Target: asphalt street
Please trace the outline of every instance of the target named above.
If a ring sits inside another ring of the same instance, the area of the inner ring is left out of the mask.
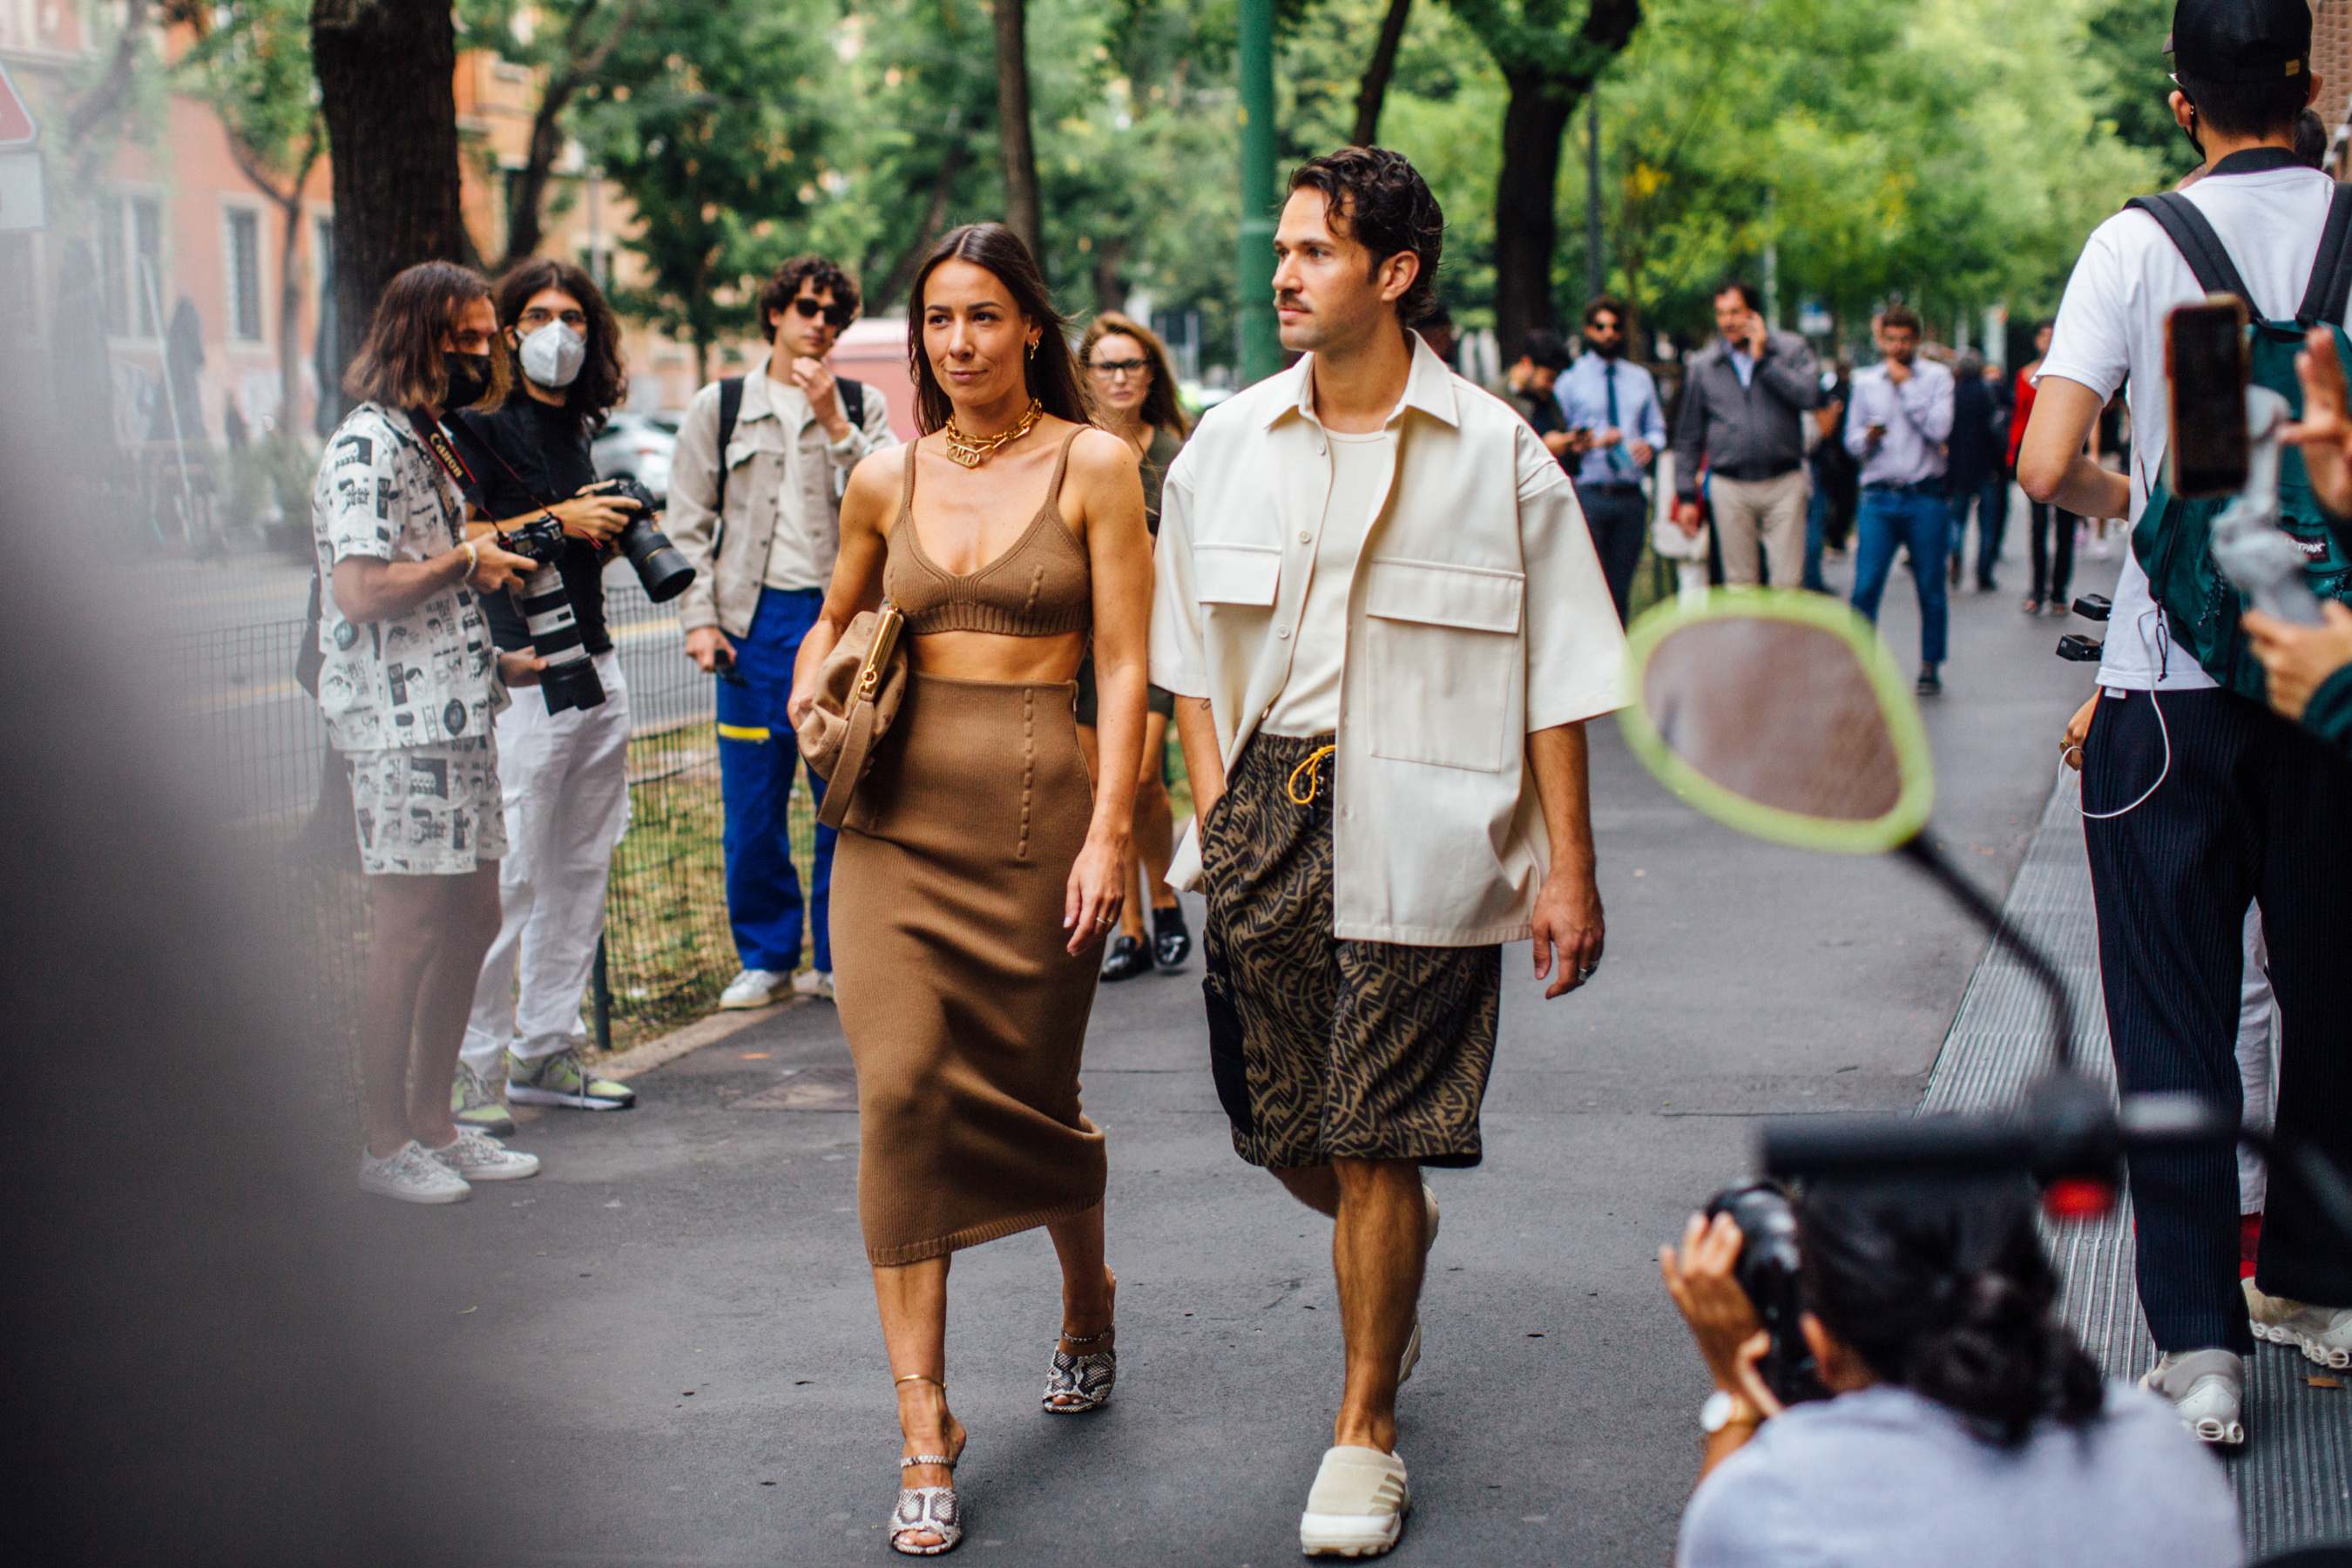
[[[1812,856],[1748,840],[1692,814],[1649,780],[1608,722],[1594,725],[1594,805],[1610,938],[1603,972],[1583,993],[1545,1004],[1522,946],[1508,952],[1501,1047],[1486,1110],[1486,1164],[1430,1176],[1445,1211],[1423,1300],[1426,1356],[1401,1399],[1401,1447],[1416,1501],[1395,1563],[1666,1563],[1694,1472],[1706,1376],[1657,1281],[1655,1250],[1712,1190],[1744,1173],[1759,1114],[1916,1104],[1983,940],[1898,863]],[[446,1211],[350,1200],[372,1292],[450,1400],[448,1508],[482,1562],[880,1564],[899,1440],[855,1210],[857,1146],[845,1048],[830,1005],[803,1003],[642,1077],[634,1112],[539,1116],[518,1137],[546,1171]],[[1297,1560],[1296,1521],[1329,1430],[1340,1369],[1327,1226],[1234,1156],[1208,1078],[1196,961],[1184,973],[1103,988],[1088,1035],[1085,1100],[1110,1138],[1109,1259],[1119,1277],[1120,1381],[1115,1404],[1092,1417],[1048,1417],[1037,1405],[1056,1322],[1056,1271],[1043,1231],[964,1252],[952,1270],[949,1390],[971,1438],[959,1478],[971,1532],[960,1557],[1010,1563],[1270,1565]],[[1992,892],[2006,889],[2052,784],[2059,731],[2091,679],[2050,654],[2066,622],[2022,618],[2023,519],[2016,519],[2000,592],[1956,595],[1947,691],[1927,712],[1941,770],[1936,835]],[[1917,647],[1910,579],[1895,574],[1885,629],[1906,663]],[[2082,563],[2075,590],[2107,588],[2113,561]]]

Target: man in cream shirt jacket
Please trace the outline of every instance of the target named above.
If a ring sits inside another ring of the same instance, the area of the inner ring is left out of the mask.
[[[1276,237],[1276,296],[1284,344],[1307,357],[1210,411],[1166,477],[1151,650],[1153,679],[1171,691],[1199,815],[1178,861],[1210,900],[1204,943],[1213,1074],[1241,1157],[1268,1169],[1301,1201],[1333,1217],[1348,1381],[1333,1436],[1300,1523],[1308,1553],[1383,1552],[1397,1540],[1411,1497],[1395,1444],[1395,1391],[1419,1355],[1418,1292],[1437,1217],[1420,1165],[1475,1166],[1483,1157],[1477,1115],[1496,1043],[1503,943],[1534,936],[1536,975],[1558,996],[1598,966],[1603,940],[1587,798],[1583,721],[1621,705],[1622,632],[1570,479],[1514,408],[1454,375],[1405,328],[1428,301],[1441,247],[1443,217],[1421,176],[1395,153],[1353,147],[1308,163],[1295,174]]]

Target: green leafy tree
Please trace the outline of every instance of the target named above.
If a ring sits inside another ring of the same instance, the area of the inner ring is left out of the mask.
[[[2169,184],[2200,164],[2200,157],[2171,115],[2167,100],[2172,89],[2164,45],[2169,31],[2175,0],[2109,0],[2089,15],[2084,57],[2094,71],[2092,96],[2095,112],[2113,124],[2118,141],[2154,154],[2160,180]],[[2327,84],[2341,103],[2341,89],[2350,84]]]
[[[542,239],[548,186],[564,146],[564,125],[573,103],[593,81],[636,21],[644,0],[462,0],[461,12],[467,23],[469,41],[492,47],[506,59],[539,70],[541,81],[524,164],[511,182],[501,271],[535,254]]]
[[[833,11],[819,0],[704,0],[691,6],[663,6],[624,33],[597,74],[581,91],[576,124],[589,153],[634,205],[638,223],[622,242],[644,261],[644,282],[614,290],[620,307],[694,344],[699,376],[708,380],[710,351],[722,333],[753,329],[754,280],[791,252],[829,185],[846,180],[825,158],[830,122],[821,79],[837,64]]]
[[[1505,361],[1514,358],[1526,331],[1554,324],[1551,275],[1559,243],[1556,212],[1563,137],[1571,117],[1601,72],[1626,46],[1643,18],[1639,0],[1586,0],[1581,21],[1573,26],[1574,0],[1447,0],[1451,7],[1485,44],[1508,88],[1494,203],[1496,329]]]

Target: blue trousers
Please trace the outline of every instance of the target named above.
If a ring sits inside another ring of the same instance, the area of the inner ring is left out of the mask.
[[[1908,546],[1920,608],[1923,664],[1940,664],[1947,657],[1948,601],[1945,577],[1949,542],[1950,512],[1944,498],[1929,492],[1864,488],[1856,521],[1856,574],[1852,605],[1874,624],[1897,548]]]
[[[1807,511],[1801,584],[1804,589],[1826,594],[1829,590],[1822,572],[1826,524],[1831,503],[1826,487],[1822,483],[1817,468],[1813,470]]]
[[[788,832],[788,805],[796,770],[804,766],[786,711],[796,655],[822,605],[822,592],[763,589],[749,636],[733,639],[740,685],[721,679],[717,686],[717,714],[725,818],[723,843],[730,923],[740,963],[746,968],[791,973],[800,966],[804,906]],[[836,834],[818,827],[809,913],[815,969],[831,971],[827,901]],[[810,772],[812,795],[821,799],[824,782]]]

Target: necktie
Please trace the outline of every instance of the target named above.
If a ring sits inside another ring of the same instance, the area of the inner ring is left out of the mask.
[[[1620,430],[1619,443],[1606,449],[1605,458],[1613,480],[1638,482],[1638,471],[1626,450],[1626,437],[1622,428],[1614,381],[1614,360],[1604,362],[1604,383],[1606,401],[1606,416],[1611,427]]]

